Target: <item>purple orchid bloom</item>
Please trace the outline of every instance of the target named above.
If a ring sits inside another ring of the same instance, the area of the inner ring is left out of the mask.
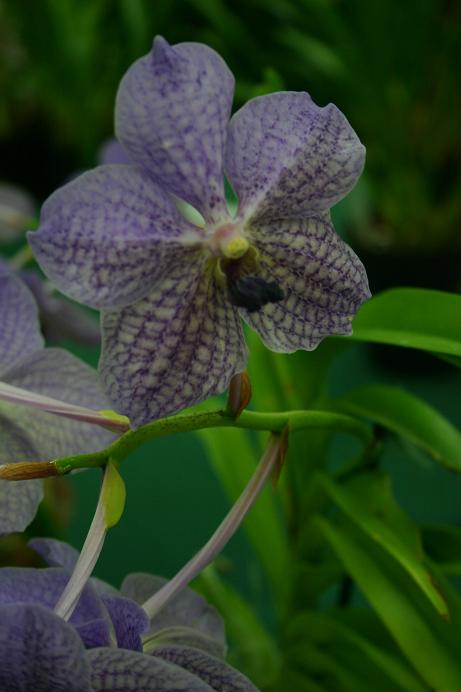
[[[69,353],[59,349],[45,349],[39,327],[37,306],[29,290],[6,264],[0,263],[0,463],[19,461],[34,461],[99,450],[113,440],[113,434],[94,425],[64,417],[66,405],[53,398],[65,399],[70,414],[83,419],[93,413],[83,408],[108,409],[108,403],[91,368]],[[23,530],[33,518],[42,496],[42,482],[38,480],[11,482],[0,480],[0,534]],[[57,416],[40,409],[53,407],[53,400],[59,413],[62,408],[62,415]]]
[[[370,294],[365,270],[353,251],[339,238],[332,227],[329,209],[351,190],[364,167],[365,149],[347,120],[332,103],[320,109],[307,93],[281,92],[252,99],[230,119],[235,80],[224,61],[209,47],[191,42],[171,46],[157,36],[151,53],[136,62],[122,79],[116,100],[116,134],[133,164],[104,165],[89,172],[54,193],[43,206],[39,231],[28,236],[40,265],[62,291],[77,300],[102,310],[103,346],[99,372],[113,404],[137,426],[222,392],[234,374],[244,370],[248,356],[240,317],[256,330],[270,350],[281,352],[314,349],[325,336],[350,334],[353,315]],[[202,226],[192,224],[178,211],[177,199],[192,205],[204,217]],[[238,198],[237,214],[232,216],[226,204],[223,177],[227,176]]]
[[[56,615],[52,610],[77,561],[78,553],[66,544],[51,539],[35,539],[29,543],[51,567],[42,569],[22,568],[0,568],[0,688],[6,692],[22,692],[29,689],[38,692],[59,692],[64,689],[74,692],[136,690],[140,692],[164,692],[181,689],[196,692],[226,691],[231,692],[258,692],[244,676],[224,662],[225,646],[223,623],[218,614],[198,595],[187,588],[158,615],[151,622],[140,604],[164,584],[164,580],[150,575],[132,574],[125,579],[120,591],[97,579],[90,579],[83,591],[77,606],[68,623]]]

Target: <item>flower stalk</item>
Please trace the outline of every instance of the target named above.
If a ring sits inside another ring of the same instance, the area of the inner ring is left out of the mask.
[[[148,616],[152,619],[207,566],[215,559],[237,530],[255,502],[276,468],[281,465],[281,456],[286,452],[286,437],[288,432],[286,428],[281,434],[272,434],[265,451],[252,477],[242,493],[225,518],[208,541],[196,555],[168,582],[142,605]]]

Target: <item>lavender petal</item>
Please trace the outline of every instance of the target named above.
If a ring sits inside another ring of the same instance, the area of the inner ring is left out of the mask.
[[[101,598],[110,616],[115,631],[118,647],[124,649],[128,649],[136,651],[142,651],[141,636],[149,629],[149,620],[144,610],[136,603],[132,600],[122,596],[105,594]]]
[[[139,426],[153,419],[173,413],[225,390],[232,376],[245,368],[247,352],[237,311],[229,302],[223,289],[217,285],[210,268],[206,266],[207,258],[203,255],[185,273],[178,268],[143,300],[123,310],[103,314],[103,345],[100,366],[100,373],[110,399],[121,413],[128,415],[133,426]]]
[[[328,212],[312,218],[291,220],[283,219],[264,224],[253,230],[253,240],[259,252],[259,276],[268,281],[275,281],[285,294],[285,299],[268,305],[251,314],[242,309],[241,315],[249,325],[258,332],[264,342],[272,351],[289,353],[300,349],[313,350],[324,337],[331,335],[347,335],[352,333],[351,322],[360,305],[370,297],[367,278],[364,267],[351,248],[344,243],[335,232],[331,224]]]
[[[38,692],[91,692],[89,665],[82,642],[72,627],[48,610],[39,605],[11,604],[0,606],[0,688],[6,692],[23,692],[29,689]]]
[[[0,261],[0,379],[3,379],[3,375],[25,358],[32,354],[43,346],[43,339],[40,333],[37,306],[30,291],[5,263]]]
[[[226,64],[218,54],[206,45],[195,43],[181,43],[171,47],[162,37],[156,37],[152,52],[136,62],[128,71],[120,84],[116,105],[116,135],[134,161],[141,165],[159,185],[196,207],[210,223],[227,214],[224,193],[222,168],[223,154],[234,89],[234,79]]]
[[[247,218],[254,217],[267,219],[308,216],[316,211],[327,210],[347,194],[352,188],[362,172],[365,156],[365,149],[345,117],[332,103],[322,108],[314,104],[309,95],[302,92],[282,92],[258,97],[245,104],[233,117],[230,123],[225,162],[225,170],[239,200],[239,212]]]
[[[35,480],[12,482],[0,480],[0,535],[23,531],[32,521],[43,496],[43,485],[41,480]],[[32,443],[25,439],[22,430],[9,420],[2,416],[0,411],[0,436],[1,440],[0,453],[0,463],[7,463],[17,461],[28,461],[38,459],[38,454]]]
[[[5,381],[9,384],[73,404],[98,410],[111,408],[101,389],[95,371],[70,353],[61,349],[49,348],[38,352],[24,361],[16,368],[9,371]],[[26,438],[32,440],[42,459],[50,459],[75,454],[96,451],[106,446],[114,439],[114,434],[95,425],[70,419],[24,406],[8,404],[7,410],[0,402],[0,410],[5,410],[5,415],[23,429]]]
[[[28,547],[35,551],[50,567],[62,567],[71,572],[74,568],[79,556],[79,552],[67,543],[56,539],[35,537],[28,541]]]
[[[132,163],[130,158],[123,147],[114,137],[105,141],[98,150],[97,161],[99,165],[112,164],[128,164]]]
[[[168,646],[159,648],[154,651],[153,655],[178,666],[198,677],[205,682],[216,692],[258,692],[257,688],[241,673],[227,664],[223,661],[191,647],[181,646]]]
[[[155,617],[150,624],[150,634],[177,627],[186,627],[209,637],[225,648],[225,636],[223,620],[217,611],[199,594],[190,589],[186,588],[167,604]],[[141,604],[143,603],[167,583],[167,580],[161,577],[143,573],[132,573],[125,578],[121,587],[121,594]]]
[[[202,236],[198,228],[186,222],[166,193],[136,167],[127,165],[108,165],[99,167],[84,174],[53,193],[43,206],[39,229],[28,236],[32,249],[43,270],[62,292],[79,301],[96,308],[119,308],[142,298],[168,270],[170,260],[183,252],[183,247],[200,242]]]
[[[197,677],[175,665],[154,657],[145,655],[139,652],[109,648],[98,648],[87,652],[87,657],[91,670],[91,684],[94,692],[119,692],[126,690],[136,690],[136,692],[170,692],[174,691],[189,692],[212,692],[212,688]]]

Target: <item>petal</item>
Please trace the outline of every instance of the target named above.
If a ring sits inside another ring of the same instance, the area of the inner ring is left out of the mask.
[[[144,653],[155,653],[158,648],[173,646],[191,647],[204,652],[219,659],[224,659],[227,647],[216,640],[190,627],[180,626],[176,626],[163,629],[150,635],[144,639],[143,646]]]
[[[234,86],[233,76],[220,56],[208,46],[197,43],[181,43],[171,47],[162,37],[156,37],[151,53],[134,63],[121,81],[116,101],[116,135],[134,161],[146,169],[158,184],[196,207],[208,221],[218,220],[226,211],[222,165],[228,120],[230,115]]]
[[[364,165],[365,149],[343,114],[332,103],[322,108],[314,104],[309,95],[301,92],[282,92],[258,97],[250,101],[234,115],[230,123],[225,162],[225,170],[239,200],[239,213],[248,217],[282,218],[308,215],[314,211],[329,209],[351,190],[361,173]]]
[[[99,149],[97,157],[97,162],[102,165],[107,164],[130,164],[131,160],[123,147],[114,137],[105,141]]]
[[[32,521],[43,496],[43,481],[37,480],[12,482],[0,480],[0,535],[24,530]],[[37,459],[39,455],[32,443],[24,437],[23,431],[0,413],[0,463],[7,463],[15,461],[25,461]]]
[[[212,692],[212,688],[200,679],[176,666],[160,659],[132,651],[109,648],[99,648],[88,651],[87,656],[91,670],[91,681],[93,692],[119,692],[127,690],[136,690],[136,692],[171,692],[175,690],[183,692]]]
[[[136,167],[127,165],[106,165],[89,171],[58,190],[46,201],[43,207],[38,231],[29,234],[28,238],[37,259],[43,270],[62,292],[79,301],[96,308],[115,308],[127,305],[145,295],[158,279],[167,273],[170,258],[183,250],[183,245],[199,242],[201,238],[197,228],[185,221],[168,196],[155,183]]]
[[[0,604],[17,603],[39,604],[51,610],[56,604],[70,577],[70,572],[61,568],[46,568],[42,569],[28,568],[9,568],[0,568]],[[103,646],[108,644],[110,640],[108,616],[102,602],[90,584],[87,584],[83,590],[78,604],[69,622],[76,628],[85,644]],[[98,639],[94,639],[97,633]]]
[[[0,688],[6,692],[24,692],[29,689],[38,692],[91,692],[89,666],[82,642],[72,627],[49,611],[38,605],[0,605]]]
[[[108,611],[113,624],[117,640],[117,646],[120,648],[138,651],[142,650],[141,640],[140,635],[145,633],[149,628],[149,620],[147,615],[143,609],[136,603],[132,600],[118,595],[112,595],[106,594],[102,596],[102,600]]]
[[[18,277],[1,261],[0,264],[0,379],[11,368],[29,355],[42,348],[43,342],[39,327],[37,306],[30,291]]]
[[[101,390],[96,373],[93,369],[68,352],[60,349],[50,348],[41,351],[25,360],[15,369],[10,371],[5,379],[7,383],[60,400],[97,410],[110,408],[108,400]],[[32,440],[42,459],[54,458],[99,450],[108,445],[114,438],[114,434],[95,425],[69,419],[25,406],[8,404],[8,417],[21,427],[28,439]]]
[[[64,542],[56,539],[35,537],[28,541],[28,547],[37,552],[47,564],[52,567],[62,567],[71,572],[74,568],[79,556],[79,552],[75,548]]]
[[[153,419],[173,413],[225,390],[233,374],[245,369],[247,353],[237,310],[231,305],[222,289],[217,286],[211,269],[205,267],[206,257],[201,257],[187,274],[180,265],[144,299],[136,304],[118,312],[104,313],[103,318],[103,346],[100,367],[101,376],[110,398],[119,411],[129,416],[132,425],[139,426]]]
[[[203,652],[190,647],[182,646],[167,646],[155,650],[153,656],[161,658],[178,666],[188,671],[201,679],[217,692],[258,692],[257,688],[242,674],[221,660],[215,658]]]
[[[203,597],[189,588],[186,588],[166,605],[155,617],[151,622],[151,632],[155,632],[181,626],[191,628],[206,635],[224,646],[225,642],[224,624],[220,615]],[[161,577],[143,573],[134,573],[127,576],[121,585],[121,593],[128,598],[142,604],[167,583],[167,580]]]
[[[365,269],[355,253],[341,240],[332,227],[328,213],[308,219],[274,221],[253,231],[253,239],[259,251],[259,275],[266,280],[275,281],[285,294],[285,298],[280,302],[269,304],[257,312],[249,314],[242,310],[242,315],[251,327],[257,331],[267,347],[276,352],[292,352],[300,349],[313,350],[324,337],[331,335],[348,335],[352,333],[351,321],[361,304],[370,297]]]

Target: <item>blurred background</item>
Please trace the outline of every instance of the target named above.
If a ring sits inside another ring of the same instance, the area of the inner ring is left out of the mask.
[[[358,253],[367,268],[373,293],[395,285],[412,285],[458,291],[461,286],[461,25],[461,4],[452,0],[375,0],[113,0],[0,0],[0,182],[27,192],[29,216],[35,216],[44,199],[72,175],[97,164],[102,145],[113,135],[113,108],[118,82],[130,63],[150,50],[153,36],[161,33],[169,42],[200,41],[209,44],[223,56],[236,76],[235,109],[256,95],[279,90],[306,90],[320,106],[333,101],[346,115],[368,150],[365,174],[350,196],[333,210],[336,227]],[[189,435],[156,442],[138,452],[123,467],[129,495],[126,514],[110,536],[96,573],[116,584],[129,571],[144,570],[171,576],[208,537],[228,507],[228,500],[198,438]],[[404,356],[396,348],[376,354],[356,344],[336,360],[330,379],[332,391],[339,393],[349,386],[372,380],[405,384],[414,392],[422,395],[460,425],[459,375]],[[461,522],[459,481],[420,460],[410,467],[405,459],[407,451],[391,445],[387,453],[395,470],[399,500],[417,520]],[[30,532],[65,537],[78,547],[83,540],[98,493],[97,473],[86,473],[49,486],[49,497]],[[258,563],[242,531],[228,548],[220,565],[270,620],[265,608],[265,590]],[[71,338],[63,344],[96,365],[98,346],[78,345]],[[23,239],[3,230],[3,251],[10,254],[20,249]],[[0,558],[10,559],[16,539],[0,542]],[[301,371],[311,355],[303,352],[297,361]]]

